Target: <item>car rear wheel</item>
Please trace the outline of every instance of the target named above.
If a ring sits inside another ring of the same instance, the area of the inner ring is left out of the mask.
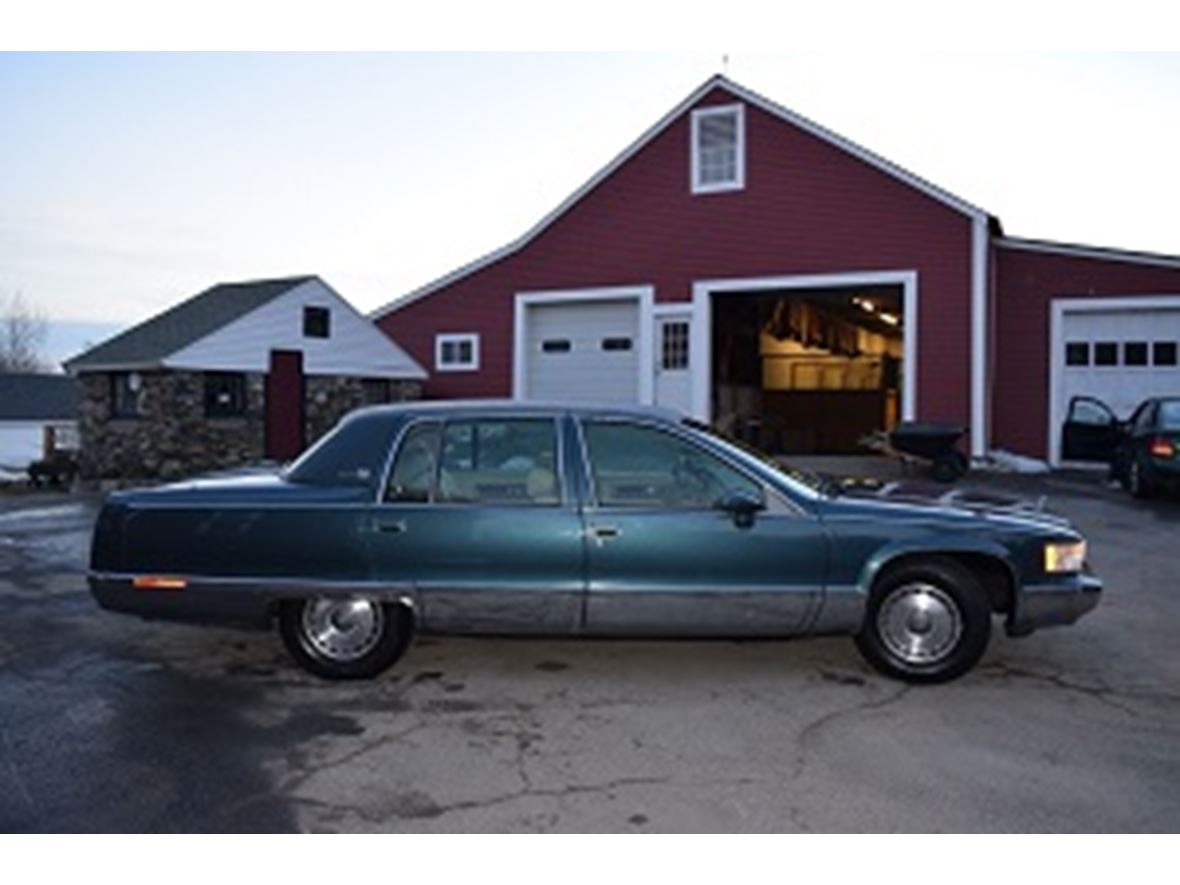
[[[351,596],[321,596],[287,602],[280,610],[279,629],[286,648],[300,666],[318,676],[330,679],[359,679],[372,678],[390,667],[405,651],[412,633],[412,619],[405,607],[365,597]]]
[[[969,671],[981,658],[991,637],[991,607],[979,582],[965,568],[950,559],[932,558],[888,570],[876,583],[870,595],[864,622],[856,638],[858,648],[870,664],[886,675],[915,683],[937,683],[951,680]]]

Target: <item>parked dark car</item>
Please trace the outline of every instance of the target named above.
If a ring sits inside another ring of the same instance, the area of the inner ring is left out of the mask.
[[[1153,397],[1142,402],[1125,421],[1119,419],[1112,409],[1100,400],[1090,397],[1076,397],[1071,400],[1063,433],[1062,456],[1069,460],[1102,462],[1110,464],[1110,476],[1137,497],[1147,497],[1157,492],[1180,485],[1180,397]]]
[[[948,680],[969,670],[985,651],[996,614],[1013,636],[1074,621],[1096,604],[1102,586],[1085,565],[1085,541],[1067,521],[1026,504],[932,486],[892,485],[853,493],[773,461],[678,416],[650,409],[470,402],[383,406],[356,411],[282,474],[198,481],[110,495],[99,515],[93,541],[90,586],[103,608],[146,616],[278,625],[286,646],[300,665],[328,678],[372,677],[397,660],[415,633],[763,637],[850,633],[871,665],[892,676],[919,683]]]
[[[1148,399],[1137,408],[1126,425],[1112,460],[1112,476],[1135,496],[1146,497],[1165,489],[1175,490],[1180,481],[1180,397]]]

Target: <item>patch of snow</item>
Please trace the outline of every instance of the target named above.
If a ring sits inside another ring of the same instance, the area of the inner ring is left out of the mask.
[[[19,509],[4,513],[0,513],[0,525],[11,523],[23,523],[31,521],[50,520],[77,515],[83,512],[84,508],[81,504],[64,504],[54,506]]]
[[[1005,472],[1027,474],[1041,474],[1050,472],[1049,464],[1042,460],[1001,450],[992,450],[983,464],[979,465],[982,469],[991,469],[1000,472]]]
[[[28,476],[26,472],[0,467],[0,484],[23,484],[28,482]]]

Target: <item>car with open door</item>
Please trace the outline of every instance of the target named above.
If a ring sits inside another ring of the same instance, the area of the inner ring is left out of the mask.
[[[783,637],[850,634],[869,663],[890,676],[914,682],[940,682],[968,672],[985,652],[996,617],[1014,637],[1075,621],[1097,604],[1102,584],[1088,568],[1085,540],[1069,522],[1036,504],[943,487],[900,484],[850,490],[769,459],[673,413],[649,408],[480,402],[394,404],[357,410],[281,474],[192,480],[158,488],[111,493],[100,511],[92,542],[90,589],[102,608],[146,617],[276,625],[292,657],[309,671],[328,678],[370,678],[394,663],[415,634],[524,634],[554,636]]]
[[[1111,464],[1124,437],[1126,425],[1105,402],[1091,396],[1076,396],[1070,399],[1065,421],[1062,427],[1061,452],[1063,460],[1077,462],[1094,462]]]
[[[1159,491],[1180,486],[1180,397],[1159,397],[1147,399],[1137,407],[1128,421],[1113,455],[1111,473],[1125,488],[1137,497],[1147,497]]]

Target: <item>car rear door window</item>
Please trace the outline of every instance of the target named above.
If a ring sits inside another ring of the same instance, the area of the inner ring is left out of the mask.
[[[654,427],[613,421],[587,422],[584,428],[585,442],[592,472],[597,503],[603,507],[690,509],[710,509],[727,496],[738,493],[761,499],[761,487],[744,474],[709,452],[671,433]]]
[[[462,420],[447,423],[443,431],[436,500],[441,502],[536,506],[552,506],[560,503],[555,422],[546,418]]]

